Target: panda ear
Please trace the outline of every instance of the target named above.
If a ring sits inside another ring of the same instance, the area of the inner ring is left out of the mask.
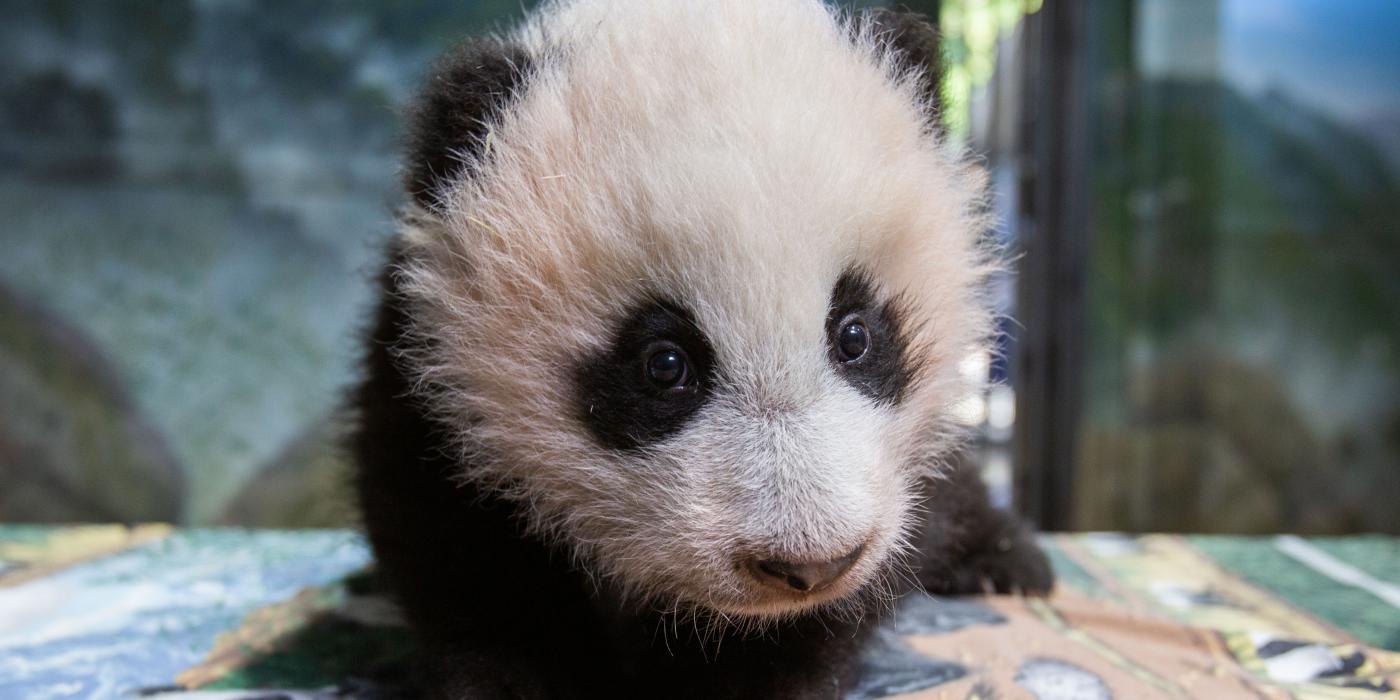
[[[871,36],[888,52],[892,60],[903,70],[923,75],[921,98],[926,108],[935,115],[940,108],[941,58],[939,34],[931,22],[923,15],[912,11],[883,8],[874,8],[862,11],[856,16],[854,26],[858,34]]]
[[[496,38],[486,38],[467,42],[452,49],[435,63],[415,104],[410,108],[404,181],[407,192],[420,205],[429,209],[437,208],[447,187],[458,178],[478,166],[485,154],[489,130],[523,85],[532,65],[531,55],[522,47]]]

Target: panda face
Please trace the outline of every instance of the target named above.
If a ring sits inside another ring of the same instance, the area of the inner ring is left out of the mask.
[[[399,289],[409,303],[413,347],[402,348],[426,400],[462,452],[461,476],[522,504],[534,532],[568,547],[585,567],[659,607],[714,611],[727,619],[757,623],[878,594],[896,571],[915,509],[916,482],[932,475],[956,439],[949,409],[971,389],[956,371],[958,360],[983,345],[990,323],[978,291],[990,267],[978,244],[980,175],[947,151],[928,127],[920,83],[887,59],[878,36],[852,31],[817,0],[628,3],[624,14],[611,2],[588,0],[563,5],[518,37],[535,63],[512,99],[489,123],[489,146],[461,177],[405,219]]]
[[[898,300],[881,298],[869,276],[851,269],[829,283],[801,323],[742,325],[721,307],[734,294],[717,289],[726,299],[641,300],[620,319],[610,342],[585,358],[576,368],[575,414],[596,443],[629,473],[629,492],[644,497],[626,506],[641,521],[649,521],[657,549],[650,555],[653,566],[674,555],[676,570],[666,573],[664,588],[728,613],[761,615],[780,613],[843,597],[870,581],[900,538],[908,498],[905,459],[888,447],[896,442],[897,406],[915,376]],[[699,322],[694,308],[705,308],[712,323]]]

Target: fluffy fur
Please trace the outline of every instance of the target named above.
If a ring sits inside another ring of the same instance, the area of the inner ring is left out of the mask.
[[[553,695],[594,690],[828,696],[848,680],[862,621],[904,588],[901,571],[933,590],[1049,586],[1045,563],[1019,528],[988,507],[976,478],[944,467],[958,436],[950,408],[974,389],[957,370],[958,360],[985,347],[991,323],[980,289],[992,262],[982,244],[982,176],[942,144],[932,124],[926,26],[891,12],[844,20],[816,0],[577,0],[547,6],[513,36],[467,46],[438,66],[417,112],[406,180],[413,196],[385,275],[386,296],[372,340],[357,446],[367,527],[382,570],[431,650],[431,686],[441,694]],[[674,322],[701,339],[713,362],[691,407],[655,431],[599,427],[616,412],[644,421],[653,409],[625,411],[588,373],[625,370],[624,323],[657,304],[682,310]],[[809,595],[774,592],[735,563],[746,558],[836,559],[859,546],[862,553],[846,576]],[[834,360],[830,338],[847,305],[870,325],[879,354],[848,365]],[[558,644],[577,664],[535,647]],[[846,625],[852,634],[830,639],[831,625]]]

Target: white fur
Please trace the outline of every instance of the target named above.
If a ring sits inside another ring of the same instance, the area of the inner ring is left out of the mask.
[[[881,49],[881,37],[863,35],[853,44],[842,19],[816,0],[575,0],[546,7],[516,36],[535,52],[536,69],[516,103],[492,126],[480,173],[449,189],[445,216],[413,211],[403,226],[409,257],[401,272],[420,336],[433,340],[435,351],[411,358],[441,418],[457,430],[474,468],[464,474],[527,504],[535,531],[566,541],[589,568],[659,605],[695,608],[751,623],[843,599],[864,586],[900,547],[913,511],[913,481],[933,468],[956,436],[950,408],[970,390],[957,371],[958,360],[987,340],[989,314],[979,294],[990,260],[980,246],[982,174],[964,164],[933,135],[918,98],[918,76],[900,75]],[[713,345],[725,380],[681,433],[633,456],[602,448],[575,417],[573,366],[582,357],[600,351],[631,306],[657,291],[688,306]],[[902,294],[918,329],[912,349],[925,370],[897,408],[880,407],[838,377],[828,358],[824,324],[834,282],[852,265],[869,272],[885,295]],[[840,556],[865,541],[867,552],[844,582],[805,600],[766,593],[732,565],[739,549],[807,560]]]

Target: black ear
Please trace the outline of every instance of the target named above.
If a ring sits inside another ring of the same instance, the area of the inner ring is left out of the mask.
[[[467,42],[452,49],[435,63],[415,104],[410,110],[404,187],[421,206],[433,209],[439,201],[444,187],[480,158],[486,146],[489,128],[523,84],[532,64],[531,56],[524,48],[498,39],[490,38]]]
[[[868,27],[872,35],[878,38],[888,47],[897,63],[905,69],[918,71],[925,75],[923,101],[932,113],[937,113],[940,108],[941,57],[939,35],[933,24],[925,16],[912,11],[883,8],[863,10],[856,18],[856,28],[862,30]]]

